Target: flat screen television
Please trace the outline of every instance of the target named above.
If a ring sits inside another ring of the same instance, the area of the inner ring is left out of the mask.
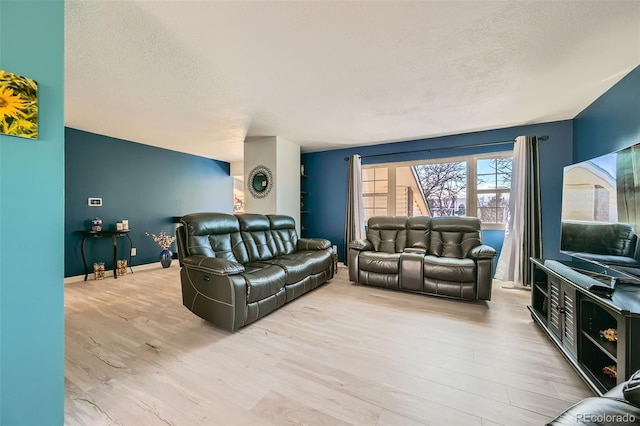
[[[593,267],[584,269],[606,275],[620,275],[627,281],[640,284],[640,251],[638,247],[638,235],[640,231],[640,142],[621,150],[568,166],[564,168],[562,195],[561,252],[583,261]],[[619,274],[611,274],[612,270]]]

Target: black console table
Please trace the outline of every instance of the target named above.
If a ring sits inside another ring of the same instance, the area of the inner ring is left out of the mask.
[[[129,235],[130,229],[126,230],[109,230],[95,231],[91,230],[85,231],[80,231],[83,235],[81,250],[85,273],[84,281],[87,281],[89,271],[86,259],[85,250],[85,244],[88,238],[105,238],[109,237],[112,239],[113,247],[113,273],[114,279],[117,279],[117,237],[126,237],[130,242],[128,261],[130,270],[133,273],[131,265],[131,249],[133,245],[132,241]]]
[[[530,311],[533,319],[538,323],[591,388],[600,395],[628,379],[640,366],[640,284],[625,282],[625,278],[612,271],[597,270],[583,262],[545,260],[532,258],[531,263],[533,281],[532,286]],[[603,330],[617,330],[617,341],[611,341],[600,335]],[[614,285],[613,293],[604,291],[605,287]]]

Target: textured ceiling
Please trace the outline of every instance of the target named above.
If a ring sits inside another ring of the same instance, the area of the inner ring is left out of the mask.
[[[422,138],[572,118],[640,63],[640,2],[582,1],[485,1],[361,2],[349,1],[249,2],[177,1],[67,1],[65,19],[65,120],[67,126],[119,138],[231,162],[242,160],[245,137],[276,135],[300,144],[303,152]]]

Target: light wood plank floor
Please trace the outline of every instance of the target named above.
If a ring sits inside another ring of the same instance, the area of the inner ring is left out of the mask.
[[[530,292],[502,288],[503,283],[495,282],[492,302],[468,303],[350,284],[343,266],[334,280],[231,335],[201,320],[182,306],[177,262],[170,268],[143,270],[118,278],[67,284],[65,290],[66,349],[65,384],[65,413],[67,425],[349,425],[541,425],[570,405],[592,393],[532,320],[526,308]]]

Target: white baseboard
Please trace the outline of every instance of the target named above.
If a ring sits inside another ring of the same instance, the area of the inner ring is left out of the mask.
[[[154,269],[161,269],[162,267],[159,262],[150,263],[141,265],[132,266],[134,272],[139,271]],[[71,283],[84,281],[85,274],[64,278],[64,285]],[[113,270],[105,270],[105,278],[109,277],[113,277]],[[95,281],[93,278],[93,272],[91,271],[87,277],[87,281]],[[131,273],[131,270],[128,270],[128,273]]]

